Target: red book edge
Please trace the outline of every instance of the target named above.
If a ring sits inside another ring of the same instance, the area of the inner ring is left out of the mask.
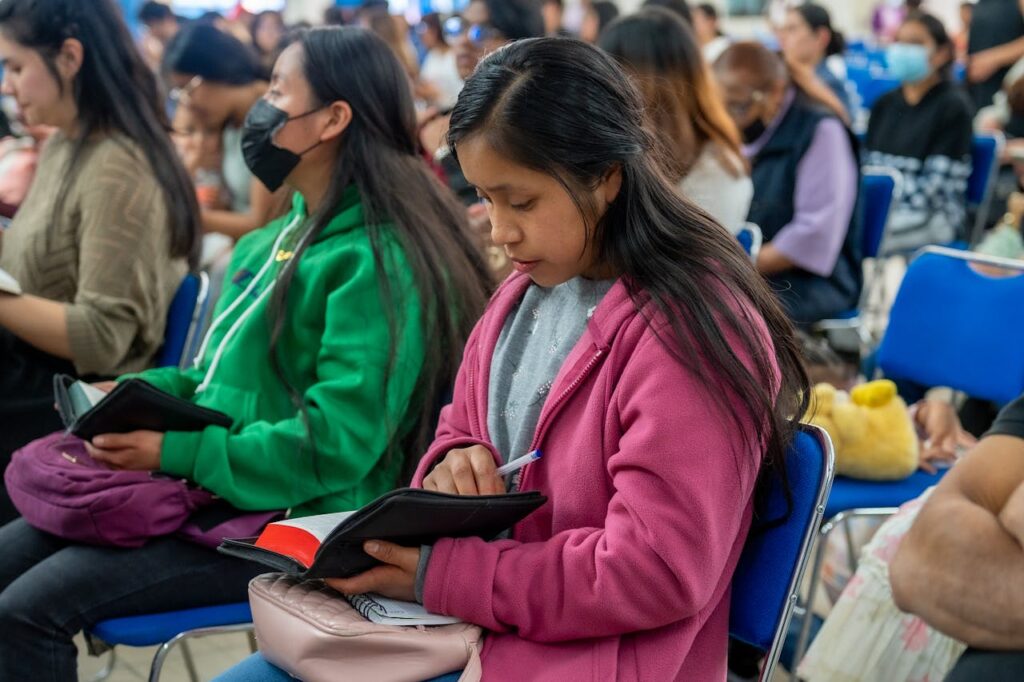
[[[307,530],[294,526],[271,523],[265,528],[256,541],[254,546],[284,555],[297,561],[307,569],[313,564],[316,554],[321,544],[320,540]]]

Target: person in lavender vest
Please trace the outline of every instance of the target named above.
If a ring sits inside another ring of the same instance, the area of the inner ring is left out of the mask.
[[[751,163],[754,194],[747,220],[760,226],[765,242],[756,262],[758,270],[769,280],[794,323],[806,326],[856,307],[862,286],[859,212],[858,207],[859,167],[854,137],[837,117],[792,81],[782,60],[759,43],[741,42],[729,47],[714,66],[728,109],[744,139],[743,153]]]

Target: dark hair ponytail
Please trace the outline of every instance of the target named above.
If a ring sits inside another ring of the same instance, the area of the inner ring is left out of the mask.
[[[846,51],[846,42],[842,34],[833,28],[828,11],[822,6],[812,3],[807,3],[791,8],[799,14],[814,32],[820,29],[826,29],[829,33],[830,39],[826,49],[826,56],[840,55]]]
[[[729,400],[737,400],[765,449],[762,472],[785,474],[781,465],[797,419],[805,412],[807,380],[790,323],[764,280],[757,274],[733,237],[706,215],[679,196],[654,158],[655,143],[643,124],[644,112],[639,93],[609,55],[582,42],[561,37],[518,41],[487,56],[467,82],[452,114],[448,142],[457,155],[459,143],[474,135],[483,134],[496,151],[517,164],[554,176],[576,201],[583,215],[591,214],[581,197],[616,168],[623,174],[620,192],[593,230],[599,258],[620,272],[638,309],[648,317],[662,314],[670,324],[659,336],[666,348],[704,383],[708,396],[729,410]],[[762,334],[758,316],[763,318],[768,335]]]
[[[144,155],[164,195],[170,230],[170,256],[189,259],[192,265],[196,265],[200,240],[199,213],[193,185],[173,146],[169,135],[170,125],[164,111],[155,76],[143,62],[118,11],[109,0],[4,0],[0,5],[0,31],[11,40],[37,52],[60,88],[62,83],[54,60],[66,39],[77,39],[83,46],[83,62],[73,84],[73,93],[78,112],[78,128],[68,166],[65,170],[54,214],[59,214],[68,186],[75,176],[85,143],[95,132],[120,133],[133,141]]]
[[[490,273],[471,240],[464,210],[430,170],[417,150],[415,110],[406,72],[385,42],[367,30],[353,27],[329,27],[304,31],[297,37],[303,51],[304,74],[320,105],[344,99],[352,108],[352,120],[345,132],[327,192],[320,207],[309,216],[295,255],[282,270],[270,301],[272,363],[304,415],[303,401],[286,374],[276,347],[284,326],[288,291],[301,255],[336,215],[346,189],[353,185],[358,189],[367,230],[373,251],[379,287],[390,336],[389,362],[381,399],[386,398],[404,322],[395,312],[406,309],[404,296],[417,295],[421,310],[425,355],[411,403],[421,408],[411,433],[399,433],[400,424],[387,424],[393,435],[386,456],[402,458],[403,481],[432,441],[438,411],[452,388],[466,339],[486,303]],[[409,292],[394,288],[387,274],[396,268],[385,243],[384,224],[390,225],[412,272],[415,291]]]

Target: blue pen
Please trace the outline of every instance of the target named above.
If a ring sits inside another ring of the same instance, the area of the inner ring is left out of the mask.
[[[543,455],[539,449],[513,460],[498,468],[496,471],[499,476],[504,477],[521,469],[529,463],[538,459]]]

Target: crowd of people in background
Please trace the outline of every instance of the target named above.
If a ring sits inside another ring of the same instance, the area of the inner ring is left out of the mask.
[[[144,2],[134,38],[112,0],[0,0],[3,115],[13,132],[0,143],[0,267],[24,293],[0,293],[0,460],[64,428],[53,406],[53,375],[69,375],[108,391],[129,376],[231,417],[233,425],[192,432],[105,434],[81,445],[83,455],[117,469],[165,472],[201,485],[238,510],[288,510],[295,516],[353,510],[403,483],[461,495],[531,487],[548,495],[548,505],[501,542],[447,539],[423,548],[366,547],[385,567],[330,584],[343,593],[380,592],[480,625],[487,631],[482,668],[490,679],[615,679],[751,680],[762,652],[728,653],[729,584],[766,482],[775,475],[810,395],[808,343],[830,343],[818,325],[858,309],[864,289],[864,168],[889,168],[901,177],[880,250],[883,258],[970,239],[974,217],[966,199],[976,132],[1005,135],[991,222],[1024,176],[1024,1],[963,2],[960,27],[945,26],[922,1],[881,2],[871,24],[892,88],[867,104],[847,73],[850,48],[825,7],[811,2],[781,3],[766,41],[729,35],[718,3],[654,0],[625,15],[614,1],[585,0],[570,28],[562,0],[470,0],[458,14],[425,13],[414,26],[381,0],[325,11],[323,26],[288,25],[279,11],[182,19],[164,2]],[[881,601],[919,617],[928,643],[895,652],[902,662],[945,647],[948,679],[1024,679],[1022,544],[1024,540],[1024,402],[1010,404],[973,451],[915,507],[916,523],[882,528],[905,543],[882,565]],[[132,550],[84,545],[35,529],[0,495],[0,679],[77,680],[76,634],[105,618],[243,600],[258,566],[169,535]],[[216,304],[194,366],[154,368],[172,298],[187,272],[210,272]],[[808,680],[863,679],[856,657],[828,658],[858,634],[827,623],[800,671]],[[962,431],[954,411],[924,402],[913,407],[923,439],[956,460]],[[291,679],[258,655],[220,678],[224,682]],[[545,461],[508,486],[494,471],[542,443]],[[981,244],[999,255],[1024,258],[1024,239],[1015,248]],[[738,234],[760,234],[758,247],[744,253]],[[850,591],[838,611],[855,612]]]

